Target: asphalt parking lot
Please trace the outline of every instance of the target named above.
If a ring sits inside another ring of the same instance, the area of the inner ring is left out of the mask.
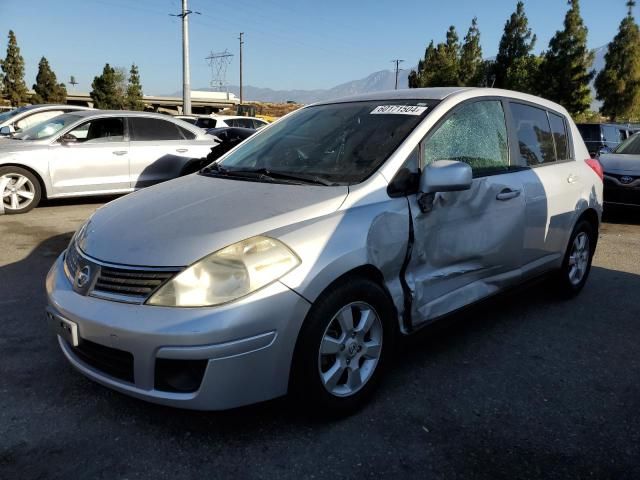
[[[407,343],[374,401],[355,416],[332,422],[311,420],[294,412],[283,399],[228,412],[189,412],[151,405],[103,388],[75,372],[64,359],[44,321],[44,277],[53,260],[65,248],[74,230],[104,199],[51,203],[22,216],[0,216],[0,478],[106,478],[381,478],[640,478],[640,211],[619,211],[606,217],[589,281],[579,298],[561,302],[544,280],[470,309]]]

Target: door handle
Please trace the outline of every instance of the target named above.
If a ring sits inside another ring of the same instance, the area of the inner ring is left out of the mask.
[[[579,177],[573,174],[570,174],[568,178],[567,177],[567,182],[571,184],[575,183],[578,179]]]
[[[501,192],[497,194],[496,199],[502,201],[510,200],[519,196],[521,192],[519,191],[521,190],[512,190],[508,188],[504,188]]]
[[[176,152],[180,153],[184,153],[188,151],[188,149],[186,148],[180,148],[176,149]]]
[[[128,152],[126,151],[113,151],[112,153],[115,155],[122,156],[120,155],[124,155]]]

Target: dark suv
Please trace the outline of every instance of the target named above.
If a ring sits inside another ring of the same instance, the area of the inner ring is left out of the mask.
[[[584,123],[576,125],[581,134],[589,152],[592,157],[598,156],[602,149],[607,152],[613,151],[617,146],[628,138],[633,134],[633,130],[626,125],[614,124],[595,124]]]

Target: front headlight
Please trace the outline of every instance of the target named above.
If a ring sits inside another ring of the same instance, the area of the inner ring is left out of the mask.
[[[283,242],[264,236],[256,236],[231,245],[204,258],[192,265],[161,287],[146,303],[150,305],[178,307],[199,307],[220,305],[247,295],[277,280],[300,264],[300,260]]]

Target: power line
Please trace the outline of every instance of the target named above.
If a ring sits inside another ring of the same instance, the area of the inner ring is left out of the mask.
[[[401,59],[395,59],[390,61],[393,63],[395,63],[395,90],[399,89],[398,88],[398,77],[399,71],[402,69],[399,69],[399,64],[405,61]]]
[[[243,41],[244,32],[240,32],[238,37],[239,43],[239,90],[240,104],[243,105],[243,49],[244,39]]]
[[[183,57],[183,114],[187,115],[191,115],[191,96],[190,79],[189,56],[189,43],[188,20],[188,16],[193,13],[200,15],[200,12],[192,11],[187,8],[187,0],[182,0],[182,12],[179,14],[168,14],[171,16],[182,18],[182,35]]]

